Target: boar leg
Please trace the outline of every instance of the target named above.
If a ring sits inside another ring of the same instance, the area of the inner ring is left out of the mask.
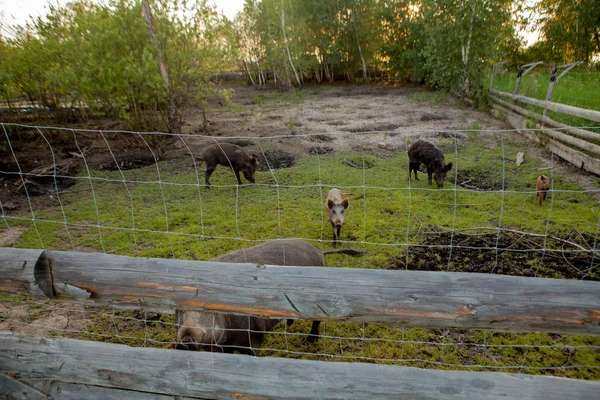
[[[315,342],[317,339],[318,341],[319,329],[320,321],[313,321],[312,324],[311,330],[308,337],[304,340],[302,344],[304,345]]]
[[[233,170],[235,171],[235,175],[237,180],[237,184],[240,185],[242,185],[242,183],[240,175],[240,170],[238,169]]]
[[[210,184],[209,179],[212,174],[214,171],[216,167],[216,166],[214,167],[210,167],[206,169],[205,174],[205,182],[207,187],[210,187]]]
[[[417,174],[418,168],[420,163],[417,162],[417,163],[410,162],[409,165],[409,181],[411,178],[411,172],[414,171],[415,179],[416,180],[418,180],[418,176]]]
[[[428,177],[428,183],[431,187],[432,183],[432,175],[434,171],[428,167],[427,169]]]
[[[336,248],[337,244],[337,240],[339,239],[338,232],[337,228],[336,227],[332,225],[333,235],[333,247]]]

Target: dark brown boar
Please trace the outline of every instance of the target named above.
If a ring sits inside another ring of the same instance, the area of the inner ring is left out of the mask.
[[[236,350],[244,354],[255,354],[255,350],[260,349],[265,333],[273,329],[283,320],[209,312],[191,311],[177,311],[177,316],[178,329],[176,336],[177,348],[182,349],[197,350],[201,349],[212,351],[231,353]],[[285,239],[266,242],[250,248],[237,250],[215,258],[211,261],[242,263],[247,262],[261,264],[303,266],[325,266],[324,254],[318,249],[305,241],[298,239]],[[311,331],[305,342],[312,342],[318,338],[320,321],[313,321]]]
[[[411,178],[411,172],[414,171],[415,180],[418,180],[417,172],[420,164],[422,163],[426,166],[428,175],[428,184],[432,186],[432,174],[435,178],[436,182],[438,188],[442,188],[446,174],[452,167],[452,163],[445,164],[444,156],[441,150],[436,146],[428,142],[421,140],[419,140],[412,144],[408,150],[409,162],[409,181]]]
[[[258,168],[258,156],[255,154],[249,154],[239,146],[227,143],[218,143],[210,146],[204,150],[202,157],[203,162],[206,164],[205,178],[206,186],[210,187],[209,179],[217,165],[229,167],[234,171],[238,185],[242,184],[240,176],[240,170],[244,174],[245,178],[252,183],[255,183],[255,172]]]
[[[537,195],[539,198],[539,206],[541,206],[543,201],[546,197],[548,190],[550,189],[551,179],[543,175],[538,176],[538,177],[536,181],[536,185]]]

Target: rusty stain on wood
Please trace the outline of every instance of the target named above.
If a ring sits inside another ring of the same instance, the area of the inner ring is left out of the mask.
[[[231,305],[227,304],[203,302],[192,300],[182,301],[180,305],[207,309],[217,311],[221,311],[244,314],[266,317],[286,317],[299,318],[298,314],[293,312],[282,310],[274,310],[257,308],[245,307],[238,305]]]
[[[249,395],[240,393],[230,393],[230,396],[235,399],[252,400],[262,400],[266,399],[265,397]]]
[[[198,288],[197,287],[182,285],[183,286],[164,285],[154,282],[138,282],[138,285],[142,287],[150,287],[157,290],[174,291],[190,291],[194,292],[198,290]]]

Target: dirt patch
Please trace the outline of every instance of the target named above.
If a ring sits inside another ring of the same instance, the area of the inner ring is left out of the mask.
[[[483,170],[458,170],[455,177],[455,175],[448,174],[446,177],[446,181],[456,184],[467,189],[477,191],[498,191],[503,189],[502,180],[498,179],[495,175]],[[504,188],[506,191],[510,186],[510,180],[505,178],[504,183]]]
[[[295,155],[279,150],[268,150],[263,153],[263,158],[259,164],[259,170],[264,172],[265,171],[284,168],[288,168],[294,165],[296,161]]]
[[[332,147],[328,146],[314,146],[310,148],[309,153],[312,155],[325,155],[330,154],[335,152],[335,151]]]
[[[333,121],[328,121],[327,124],[331,126],[344,126],[349,124],[349,122],[341,120],[337,120]]]
[[[374,168],[375,164],[373,161],[366,159],[361,158],[363,157],[352,157],[344,160],[344,165],[354,168],[359,169],[369,169]]]
[[[416,245],[408,247],[408,270],[491,273],[519,276],[533,276],[550,278],[600,280],[600,259],[596,259],[592,266],[592,251],[585,249],[592,249],[594,237],[576,232],[564,232],[548,237],[544,245],[545,236],[507,230],[496,233],[471,234],[459,232],[436,232],[437,228],[429,226],[430,232],[422,234],[422,240]],[[391,258],[387,269],[406,269],[406,256]]]
[[[20,179],[12,183],[17,186],[17,191],[23,194],[27,194],[30,196],[36,196],[53,195],[62,191],[76,184],[77,182],[76,178],[62,177],[45,176],[41,177],[29,177],[25,179],[25,184],[22,184]]]
[[[0,233],[0,247],[11,245],[17,242],[21,236],[28,228],[18,226],[16,227],[11,227],[6,229]]]
[[[311,140],[319,142],[332,142],[334,139],[334,137],[329,135],[314,135],[316,136],[311,136]]]
[[[390,123],[376,123],[374,124],[368,124],[360,126],[347,128],[343,129],[343,131],[355,133],[360,132],[365,132],[388,131],[392,131],[401,126],[396,124]]]
[[[109,162],[99,165],[99,169],[105,171],[128,170],[142,168],[156,163],[156,159],[150,154],[128,154],[128,155],[121,157],[117,160],[118,164],[113,161]]]
[[[429,121],[439,121],[448,120],[450,119],[446,116],[437,114],[428,113],[426,113],[422,115],[419,120],[422,121],[426,122]]]

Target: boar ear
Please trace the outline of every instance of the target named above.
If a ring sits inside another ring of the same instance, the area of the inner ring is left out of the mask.
[[[327,202],[327,208],[331,210],[334,206],[335,204],[332,200],[328,199]]]
[[[344,208],[345,209],[347,209],[349,205],[349,201],[347,198],[343,200],[341,204]]]
[[[258,159],[258,155],[257,155],[253,153],[251,154],[250,155],[251,163],[253,164],[255,168],[258,168],[259,163]]]
[[[446,172],[450,171],[453,165],[453,163],[451,162],[447,164],[446,165],[443,169],[444,172]]]

